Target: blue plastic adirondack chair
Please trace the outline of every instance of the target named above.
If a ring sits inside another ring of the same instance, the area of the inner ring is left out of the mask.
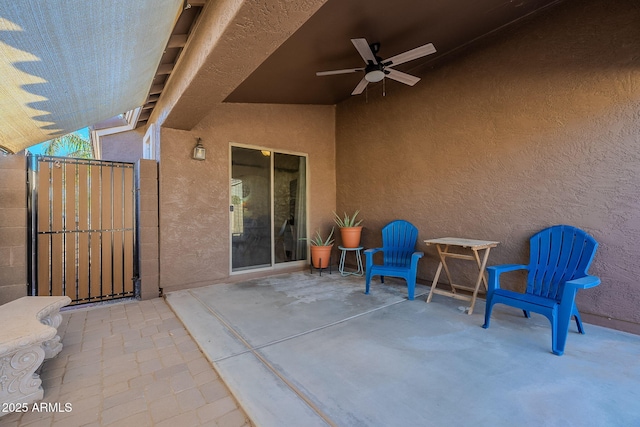
[[[544,315],[550,320],[552,329],[552,349],[554,354],[563,355],[571,317],[575,317],[578,332],[584,334],[583,326],[575,302],[575,297],[578,290],[597,286],[601,282],[598,277],[588,275],[587,272],[594,257],[598,244],[593,237],[582,230],[568,225],[556,225],[539,232],[530,238],[530,265],[504,265],[488,267],[488,290],[486,299],[485,322],[483,327],[488,329],[493,305],[500,303],[522,309],[528,319],[531,311]],[[500,288],[499,277],[502,273],[524,269],[528,270],[526,293],[520,293]]]
[[[385,226],[382,230],[383,247],[370,249],[365,250],[366,260],[366,289],[365,294],[369,294],[371,278],[379,274],[382,283],[384,283],[384,276],[398,277],[406,279],[408,287],[408,300],[414,300],[418,260],[424,256],[424,252],[416,252],[415,250],[418,234],[418,230],[415,226],[408,222],[403,220],[395,220]],[[381,251],[383,252],[383,265],[374,264],[374,254]]]

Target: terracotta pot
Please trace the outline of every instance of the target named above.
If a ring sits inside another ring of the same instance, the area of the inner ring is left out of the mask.
[[[357,248],[360,244],[360,240],[361,236],[362,226],[358,226],[356,227],[344,227],[340,228],[341,236],[342,246],[346,248]]]
[[[333,245],[327,246],[314,246],[310,246],[311,252],[311,256],[312,264],[314,268],[326,268],[329,266],[330,256]]]

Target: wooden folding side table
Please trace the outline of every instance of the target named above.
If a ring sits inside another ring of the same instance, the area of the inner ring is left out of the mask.
[[[472,302],[467,314],[472,315],[476,299],[481,283],[484,283],[485,293],[487,289],[487,280],[485,275],[485,271],[490,249],[497,246],[500,242],[468,239],[462,238],[447,237],[427,240],[423,241],[428,245],[435,244],[437,248],[440,261],[426,303],[430,302],[434,293]],[[475,260],[479,270],[475,285],[474,287],[460,285],[454,284],[448,267],[446,263],[446,258],[453,258],[472,261]],[[436,289],[439,277],[443,268],[451,286],[451,291]],[[465,250],[472,250],[472,255],[449,251],[455,247]],[[464,295],[456,291],[461,289],[473,292],[472,296]],[[484,253],[478,253],[484,249]]]

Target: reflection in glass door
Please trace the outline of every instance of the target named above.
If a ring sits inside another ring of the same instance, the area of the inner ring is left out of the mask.
[[[241,147],[231,147],[231,197],[232,271],[240,271],[248,269],[268,267],[278,263],[306,260],[306,241],[299,239],[306,237],[306,157]]]
[[[306,259],[307,242],[300,239],[306,237],[306,157],[279,153],[274,153],[274,223],[276,227],[275,248],[275,263],[282,263]]]
[[[232,271],[248,268],[271,266],[271,238],[270,173],[271,165],[270,156],[263,155],[262,151],[238,147],[232,147],[232,180],[231,184],[232,220]]]

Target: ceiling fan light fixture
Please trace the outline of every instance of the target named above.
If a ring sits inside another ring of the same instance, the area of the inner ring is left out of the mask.
[[[414,85],[421,79],[397,70],[391,67],[398,65],[435,53],[436,50],[432,43],[426,44],[386,59],[386,61],[376,55],[380,48],[380,43],[369,44],[365,38],[350,39],[354,46],[364,61],[366,66],[362,68],[355,68],[327,71],[317,72],[316,76],[328,76],[332,75],[354,73],[364,71],[365,75],[360,81],[352,92],[351,95],[360,95],[367,87],[369,83],[384,82],[385,77],[410,86]]]
[[[365,74],[365,78],[368,82],[375,83],[373,82],[378,82],[384,79],[385,75],[385,73],[381,70],[374,70],[372,71],[368,72]]]

